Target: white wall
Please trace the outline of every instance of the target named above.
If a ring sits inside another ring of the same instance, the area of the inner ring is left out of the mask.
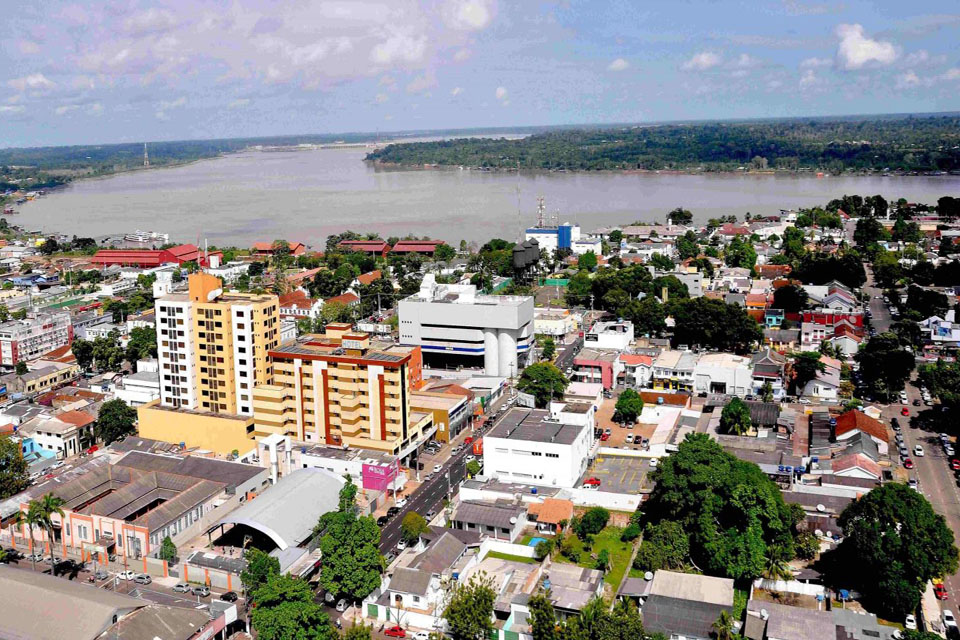
[[[489,435],[485,436],[484,449],[484,470],[486,474],[502,481],[560,487],[574,487],[586,468],[593,434],[591,429],[582,428],[573,443],[569,445],[555,443],[498,438]]]

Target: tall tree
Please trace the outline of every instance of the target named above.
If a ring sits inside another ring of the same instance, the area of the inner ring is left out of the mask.
[[[738,397],[733,397],[722,410],[719,426],[720,432],[727,434],[741,436],[745,435],[750,429],[752,424],[749,407]]]
[[[552,361],[556,353],[556,344],[552,336],[548,336],[543,340],[541,353],[542,359],[546,361]]]
[[[537,407],[546,407],[551,399],[561,399],[569,382],[554,364],[547,362],[540,362],[529,366],[524,369],[517,386],[519,391],[534,395]]]
[[[774,293],[773,307],[781,309],[786,313],[796,313],[805,309],[807,305],[808,295],[806,291],[800,286],[790,284],[777,288]]]
[[[29,479],[28,464],[22,453],[20,443],[15,441],[8,436],[0,436],[0,500],[3,500],[24,490],[29,486]]]
[[[793,354],[793,361],[791,367],[793,374],[792,382],[794,393],[798,395],[802,393],[807,384],[814,379],[818,373],[825,371],[825,365],[821,360],[821,354],[818,352],[798,352]]]
[[[872,337],[861,348],[855,357],[860,366],[861,380],[861,389],[867,395],[880,398],[888,399],[903,389],[915,365],[915,356],[902,348],[899,338],[893,333],[885,332]]]
[[[265,584],[270,576],[280,574],[280,567],[278,559],[256,548],[251,547],[244,552],[244,558],[246,562],[246,566],[240,574],[241,581],[248,596],[255,600],[255,594],[259,588]]]
[[[837,552],[843,564],[845,581],[858,587],[877,611],[898,618],[915,610],[918,605],[923,587],[930,579],[955,573],[958,567],[958,550],[953,541],[953,534],[943,517],[935,512],[925,497],[905,484],[893,482],[874,489],[850,505],[842,512],[839,522],[845,537]]]
[[[529,618],[533,640],[563,640],[558,624],[555,611],[548,592],[544,594],[538,594],[531,598],[528,604],[530,614]]]
[[[378,549],[380,541],[380,530],[372,516],[358,517],[353,499],[356,494],[355,487],[351,490],[352,482],[347,482],[340,490],[340,510],[322,515],[314,531],[316,535],[321,535],[320,546],[324,559],[319,581],[327,592],[359,602],[379,586],[384,563]]]
[[[38,500],[30,502],[36,502],[38,511],[40,515],[40,522],[47,535],[49,547],[51,571],[51,575],[55,575],[56,564],[54,550],[54,536],[53,515],[59,515],[62,523],[64,515],[63,507],[66,503],[62,498],[50,492],[45,494]],[[65,538],[62,538],[62,544],[65,544]]]
[[[31,562],[31,567],[35,572],[36,566],[36,558],[41,555],[37,547],[34,535],[34,529],[43,528],[43,516],[39,504],[36,500],[31,500],[28,504],[26,510],[19,511],[15,514],[14,523],[17,526],[26,526],[30,540]]]
[[[472,576],[466,584],[455,586],[449,603],[443,613],[451,634],[455,640],[486,640],[493,630],[493,607],[496,597],[496,593],[493,588],[493,581],[484,572]]]
[[[417,543],[421,535],[429,531],[429,527],[425,519],[419,514],[413,511],[409,511],[404,517],[401,523],[401,537],[409,546]]]
[[[688,210],[681,207],[677,207],[666,215],[670,220],[672,224],[683,225],[687,225],[691,223],[693,219],[693,214]]]
[[[113,399],[102,404],[94,429],[97,439],[108,445],[125,436],[135,432],[134,422],[137,418],[137,410],[118,399]]]
[[[333,640],[339,636],[322,606],[313,601],[313,593],[308,583],[303,580],[286,575],[271,574],[264,585],[258,588],[254,595],[257,606],[253,609],[251,620],[253,628],[260,640]]]
[[[636,420],[642,411],[644,404],[640,395],[635,390],[627,388],[623,391],[618,398],[615,407],[613,419],[617,422],[632,422]]]

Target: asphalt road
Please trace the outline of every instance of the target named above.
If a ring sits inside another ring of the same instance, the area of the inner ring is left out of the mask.
[[[555,361],[557,367],[563,372],[568,368],[572,367],[574,357],[582,349],[584,342],[584,338],[578,337],[575,341],[569,344],[561,345],[557,348],[558,354]]]

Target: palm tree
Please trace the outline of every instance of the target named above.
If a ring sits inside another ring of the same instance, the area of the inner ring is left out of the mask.
[[[55,575],[54,537],[53,534],[53,523],[52,516],[55,514],[59,515],[62,521],[64,514],[62,507],[65,503],[63,499],[55,495],[51,492],[44,495],[38,502],[38,509],[41,516],[40,524],[45,529],[49,541],[51,569],[51,575]],[[65,548],[65,539],[62,538],[62,548]]]
[[[721,611],[719,616],[715,622],[713,622],[711,626],[714,631],[717,640],[732,640],[733,636],[733,621],[729,612],[725,609]]]
[[[32,569],[35,570],[36,545],[34,535],[34,527],[40,527],[42,518],[39,509],[39,503],[35,500],[30,500],[27,511],[19,511],[15,517],[14,524],[18,526],[26,525],[28,527],[30,539],[30,546]]]
[[[786,561],[782,560],[780,555],[774,548],[765,559],[765,568],[762,576],[771,580],[782,580],[787,581],[792,579],[793,575],[791,567]]]

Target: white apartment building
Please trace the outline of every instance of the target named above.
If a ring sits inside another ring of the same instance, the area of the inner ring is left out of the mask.
[[[482,364],[487,375],[508,377],[517,375],[527,359],[534,340],[534,298],[529,296],[494,296],[478,294],[474,285],[437,284],[433,274],[426,274],[419,292],[399,302],[399,335],[401,344],[421,347],[425,360],[434,359],[455,358],[474,366]]]
[[[695,385],[695,393],[719,393],[743,397],[753,392],[753,369],[751,358],[727,353],[705,353],[700,356],[694,369]]]
[[[590,249],[591,244],[581,244],[581,231],[579,225],[567,223],[554,226],[542,226],[527,228],[525,232],[525,241],[536,240],[541,250],[545,250],[552,255],[558,249],[569,249],[574,253],[576,248],[580,248],[584,253]],[[600,251],[595,251],[599,255]]]
[[[111,391],[117,398],[122,400],[131,407],[137,407],[160,398],[160,387],[159,364],[156,359],[137,361],[137,373],[127,374],[111,385]]]
[[[0,324],[0,365],[14,367],[18,362],[34,360],[53,350],[71,343],[73,338],[73,329],[69,313],[37,313],[23,320],[11,320]]]
[[[157,322],[158,345],[158,357],[161,367],[161,405],[197,409],[195,349],[191,328],[194,320],[192,303],[184,296],[178,297],[170,296],[158,299],[155,305]]]
[[[553,418],[548,410],[513,408],[501,420],[493,430],[484,436],[484,473],[503,482],[573,488],[586,470],[591,447],[594,442],[594,430],[584,424],[564,424]]]
[[[597,322],[586,334],[584,340],[585,347],[623,351],[631,344],[634,338],[634,324],[629,321],[621,321],[617,322]]]

